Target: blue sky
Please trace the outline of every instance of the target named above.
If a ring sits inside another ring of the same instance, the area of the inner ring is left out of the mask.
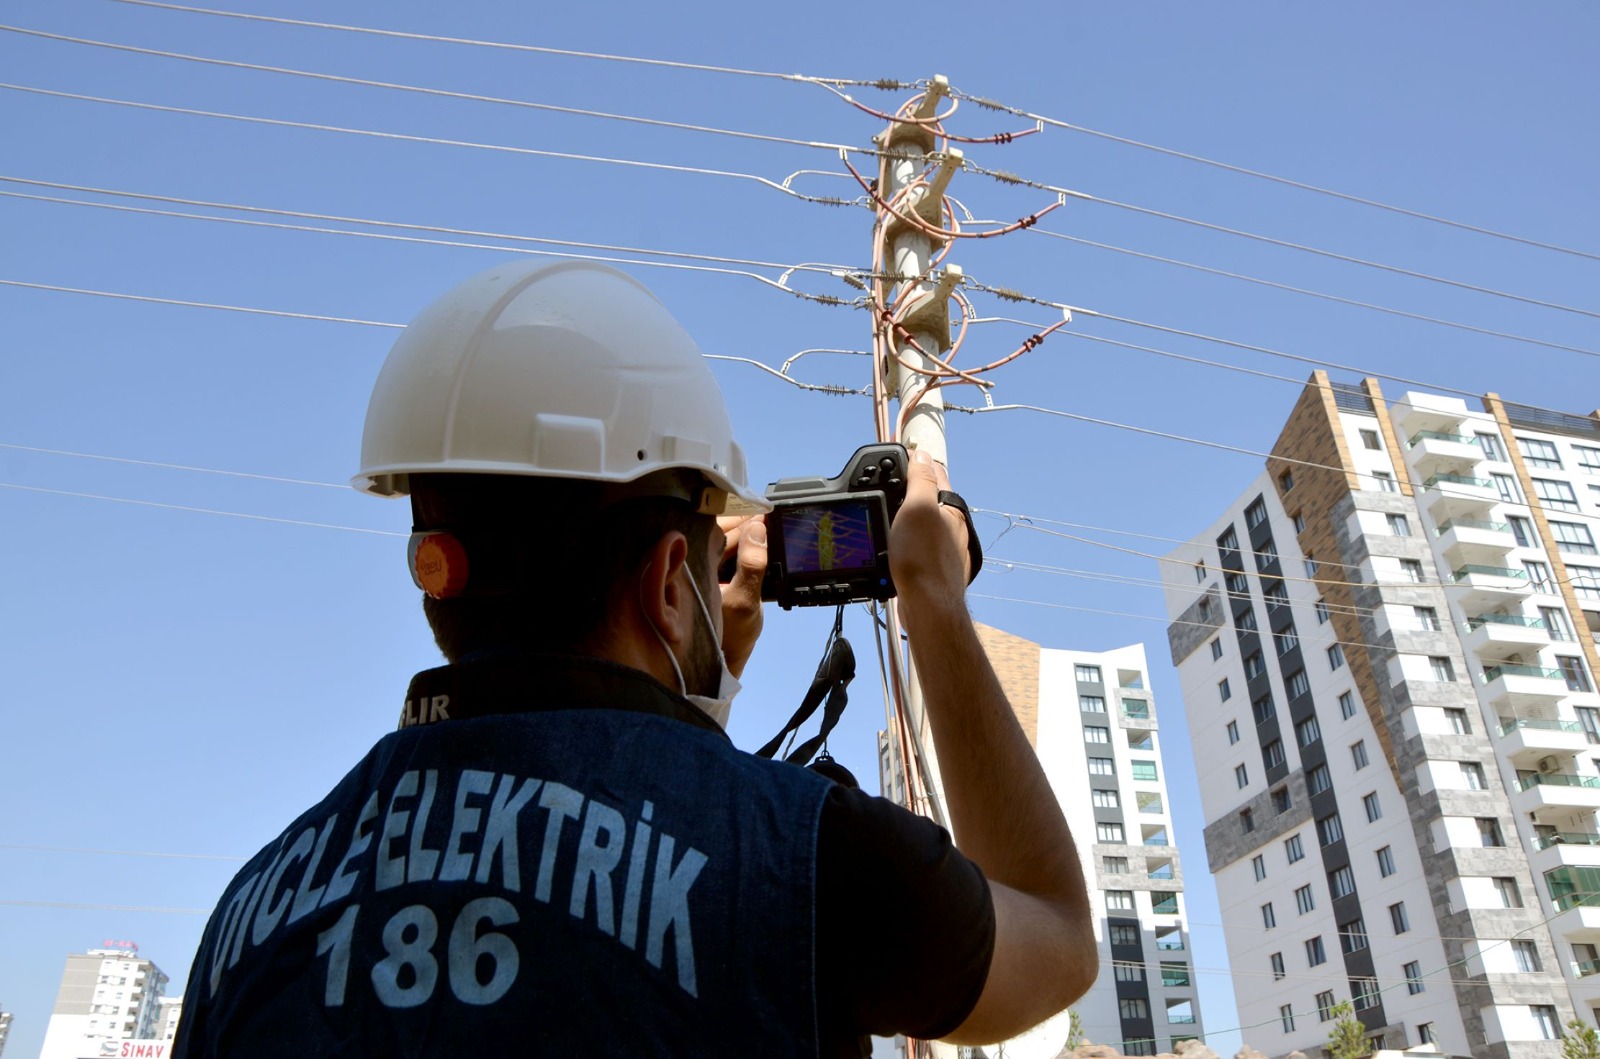
[[[16,1013],[15,1054],[38,1048],[65,955],[110,938],[132,938],[182,984],[204,917],[110,907],[206,909],[234,869],[392,725],[409,675],[437,661],[402,564],[407,509],[334,487],[354,472],[364,405],[394,330],[0,286],[0,443],[301,480],[275,482],[0,447],[7,697],[0,805],[0,1004]],[[943,72],[961,89],[1068,122],[1571,248],[1600,250],[1594,191],[1598,12],[1579,3],[1278,5],[948,4],[895,14],[832,3],[753,14],[748,4],[343,4],[261,0],[229,10],[828,77],[919,79]],[[868,264],[871,214],[798,201],[751,179],[551,158],[526,149],[638,160],[781,179],[800,169],[799,190],[854,197],[833,152],[194,63],[0,31],[0,81],[36,89],[524,149],[494,150],[162,112],[0,88],[0,175],[81,187],[475,231],[794,263]],[[864,147],[880,124],[814,85],[228,19],[105,0],[10,0],[6,25],[141,47]],[[97,209],[0,195],[0,280],[400,324],[457,280],[533,244],[389,228],[364,230],[488,246],[448,246]],[[1031,233],[961,245],[951,258],[978,280],[1110,314],[1568,411],[1589,412],[1600,393],[1593,356],[1410,320]],[[973,161],[1095,196],[1592,312],[1600,262],[1421,221],[1057,127],[1005,146],[970,146]],[[955,484],[977,506],[1180,539],[1199,531],[1261,466],[1253,457],[1017,410],[951,419]],[[1149,644],[1208,1027],[1237,1025],[1156,588],[1015,570],[994,561],[973,591],[1090,610],[973,600],[977,618],[1056,648]],[[1271,446],[1297,385],[1059,335],[996,376],[995,397],[1260,451]],[[1057,233],[1577,348],[1600,348],[1595,318],[1232,236],[1094,201],[1074,200],[1039,226]],[[804,347],[861,349],[869,334],[864,313],[797,300],[743,275],[634,266],[709,352],[778,363]],[[866,400],[802,392],[743,364],[715,366],[757,479],[835,471],[871,431]],[[827,635],[823,614],[774,613],[733,715],[740,745],[763,743],[801,695]],[[1146,580],[1160,576],[1154,559],[1015,530],[992,556]],[[1071,330],[1304,379],[1310,366],[1082,315]],[[832,749],[859,774],[871,777],[881,711],[866,671]],[[951,189],[978,217],[1018,218],[1053,198],[963,173]],[[819,353],[794,369],[807,382],[864,386],[863,358]],[[242,213],[5,182],[0,191],[237,217]],[[998,323],[974,328],[965,358],[1009,353],[1029,331]],[[965,105],[949,127],[970,136],[1023,129],[1030,123]],[[980,313],[1049,322],[1050,312],[978,297]],[[294,520],[275,522],[68,496],[64,492]],[[802,290],[853,295],[830,276],[804,275]],[[1159,554],[1165,543],[1095,533],[1096,539]],[[256,214],[255,220],[349,229],[360,226]],[[854,614],[846,631],[870,654],[868,625]],[[890,107],[906,94],[856,90],[862,100]],[[1239,1036],[1213,1033],[1217,1050],[1231,1055]]]

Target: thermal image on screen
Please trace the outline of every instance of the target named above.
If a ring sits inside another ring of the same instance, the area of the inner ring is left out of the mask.
[[[789,570],[794,573],[814,573],[838,570],[856,570],[873,566],[876,561],[867,506],[859,502],[847,502],[825,506],[793,508],[782,514],[784,547]]]

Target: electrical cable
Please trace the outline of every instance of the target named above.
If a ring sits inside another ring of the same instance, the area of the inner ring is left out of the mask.
[[[1564,254],[1600,261],[1600,254],[1535,239],[1448,218],[1202,156],[1094,129],[1002,104],[951,89],[951,95],[974,102],[976,106],[1000,111],[1062,129],[1251,177],[1420,220]]]
[[[50,488],[0,481],[0,488],[77,498],[114,502],[140,506],[266,522],[336,530],[372,535],[396,537],[408,537],[407,533],[310,521],[189,506]]]
[[[403,329],[405,324],[393,323],[354,318],[237,306],[196,301],[120,293],[0,278],[0,285],[62,293],[70,293],[183,307],[222,310],[268,316],[315,321],[345,323],[366,326]]]
[[[537,54],[597,60],[683,70],[724,74],[805,83],[820,83],[897,90],[913,87],[912,83],[887,79],[867,80],[810,76],[641,57],[583,51],[542,46],[417,33],[213,9],[152,0],[113,0],[129,5],[261,22],[333,30],[402,39],[476,46]]]
[[[1236,280],[1404,318],[1492,337],[1591,356],[1600,356],[1600,350],[1566,344],[1524,335],[1501,331],[1355,299],[1196,263],[1131,249],[1034,227],[1033,231],[1038,235]]]
[[[380,88],[473,102],[483,102],[575,116],[595,118],[809,148],[872,155],[876,150],[843,145],[603,111],[378,80],[161,50],[48,32],[0,23],[0,31],[63,42],[141,55],[251,71],[281,74],[336,83]]]
[[[0,441],[0,449],[113,462],[132,465],[217,475],[272,482],[343,490],[350,488],[348,484],[335,483],[210,468],[67,450],[62,450]]]
[[[517,155],[608,164],[642,169],[752,181],[797,199],[827,205],[854,205],[849,200],[807,195],[762,176],[725,170],[557,151],[511,145],[487,143],[240,114],[143,102],[42,88],[0,81],[0,89],[86,102],[100,103],[156,112],[223,119],[251,124],[347,134],[400,142],[419,143],[493,151]]]

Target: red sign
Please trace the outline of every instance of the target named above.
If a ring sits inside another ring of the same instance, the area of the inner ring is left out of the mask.
[[[125,949],[137,952],[138,947],[137,943],[131,940],[105,939],[100,947],[110,949]]]

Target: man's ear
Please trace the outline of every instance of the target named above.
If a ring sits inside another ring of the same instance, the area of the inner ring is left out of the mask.
[[[693,637],[696,606],[682,576],[688,561],[688,541],[684,533],[674,530],[663,534],[647,553],[643,564],[639,588],[639,605],[643,615],[674,649],[689,642]]]

